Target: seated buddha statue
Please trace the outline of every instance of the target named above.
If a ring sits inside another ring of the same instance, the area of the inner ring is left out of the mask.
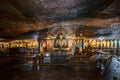
[[[63,48],[65,48],[67,45],[67,41],[64,39],[63,34],[59,34],[58,39],[56,41],[56,47]]]

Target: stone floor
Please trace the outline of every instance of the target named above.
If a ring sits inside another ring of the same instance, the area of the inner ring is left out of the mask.
[[[0,80],[113,80],[113,76],[114,77],[120,78],[120,57],[113,56],[112,61],[107,71],[102,74],[104,75],[100,75],[100,71],[98,70],[92,70],[82,69],[77,66],[45,66],[39,67],[38,65],[37,70],[32,67],[32,64],[24,64],[18,65],[14,63],[3,65],[0,66]],[[118,80],[120,80],[119,78]]]
[[[116,57],[118,56],[113,56],[112,59],[112,61],[107,71],[102,75],[101,80],[113,80],[114,77],[119,78],[116,80],[120,80],[120,56]]]

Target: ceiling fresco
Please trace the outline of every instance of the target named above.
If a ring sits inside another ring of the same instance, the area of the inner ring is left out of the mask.
[[[120,24],[120,0],[76,0],[1,0],[0,3],[0,37],[4,39],[15,39],[30,38],[34,38],[40,34],[41,34],[48,31],[47,29],[49,29],[55,26],[55,25],[59,25],[59,23],[62,23],[63,26],[67,24],[72,26],[73,27],[77,27],[76,34],[78,34],[83,31],[83,35],[86,37],[92,37],[111,36],[115,35],[119,36],[120,32]]]

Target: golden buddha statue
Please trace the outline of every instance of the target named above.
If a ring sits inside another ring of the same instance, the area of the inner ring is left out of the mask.
[[[58,35],[58,39],[56,41],[56,45],[55,43],[56,47],[60,48],[64,48],[67,47],[67,40],[65,40],[63,34],[62,33]]]

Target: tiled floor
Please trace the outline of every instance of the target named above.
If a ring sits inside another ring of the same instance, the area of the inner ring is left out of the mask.
[[[120,77],[120,62],[119,57],[114,56],[111,63],[109,68],[107,72],[105,72],[100,78],[99,76],[99,72],[98,70],[94,70],[80,69],[79,67],[63,66],[44,66],[36,68],[39,70],[37,70],[33,69],[31,64],[27,65],[29,64],[19,65],[14,65],[0,66],[0,80],[113,80],[113,78],[114,76],[119,78]],[[117,79],[119,80],[120,80],[120,79]]]

